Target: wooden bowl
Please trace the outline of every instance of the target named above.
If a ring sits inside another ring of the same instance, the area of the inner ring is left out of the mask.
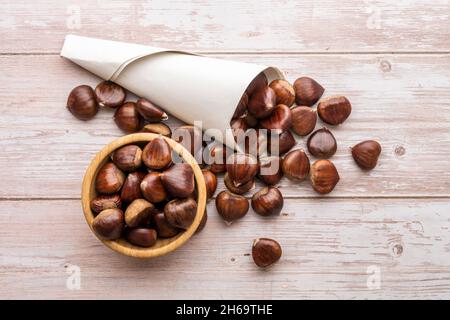
[[[201,170],[193,157],[188,150],[170,138],[163,137],[169,145],[186,163],[190,164],[194,172],[197,191],[197,211],[196,216],[191,226],[186,230],[171,238],[158,239],[155,245],[151,247],[145,248],[133,245],[123,238],[111,241],[102,239],[96,235],[104,244],[115,251],[127,256],[142,258],[151,258],[168,254],[184,244],[196,231],[201,221],[205,211],[206,201],[207,196],[205,182]],[[131,144],[135,144],[143,146],[150,141],[160,136],[152,133],[137,133],[122,137],[110,143],[99,152],[92,161],[86,171],[82,186],[82,206],[86,220],[93,233],[92,224],[94,219],[94,215],[90,207],[91,200],[97,196],[95,185],[95,180],[99,170],[110,158],[110,154],[117,149],[125,145]]]

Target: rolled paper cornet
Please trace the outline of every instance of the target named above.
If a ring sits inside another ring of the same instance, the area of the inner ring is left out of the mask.
[[[284,79],[283,73],[275,67],[217,59],[196,55],[191,53],[141,45],[71,35],[67,35],[60,55],[104,79],[113,81],[139,96],[147,99],[160,106],[174,116],[189,124],[201,121],[203,131],[218,130],[222,135],[213,135],[234,149],[234,140],[231,136],[230,121],[241,97],[251,82],[259,73],[264,72],[269,82],[276,79]]]

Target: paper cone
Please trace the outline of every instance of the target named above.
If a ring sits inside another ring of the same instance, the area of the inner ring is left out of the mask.
[[[200,56],[190,53],[148,46],[77,36],[67,35],[60,55],[104,79],[113,81],[139,96],[146,98],[185,122],[191,124],[197,121],[202,121],[203,129],[217,129],[224,134],[230,135],[230,121],[242,95],[250,83],[259,73],[264,72],[269,80],[284,79],[283,73],[276,68],[260,65],[237,62]],[[223,141],[233,148],[233,139],[228,138]]]

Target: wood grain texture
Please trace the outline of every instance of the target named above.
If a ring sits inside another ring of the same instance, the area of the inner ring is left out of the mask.
[[[125,257],[113,252],[98,241],[86,225],[79,201],[3,201],[0,240],[0,286],[7,289],[0,291],[0,298],[61,298],[194,299],[253,299],[346,298],[351,299],[374,298],[431,298],[450,299],[450,262],[448,258],[450,249],[448,212],[449,200],[376,200],[294,199],[288,201],[279,217],[261,218],[251,211],[241,220],[227,226],[218,215],[212,202],[208,205],[209,219],[205,229],[177,251],[169,255],[150,260],[142,260]],[[283,248],[283,255],[279,263],[264,272],[254,265],[250,255],[252,240],[261,236],[272,237],[280,241]],[[81,290],[68,290],[66,283],[73,265],[81,268]],[[380,272],[380,289],[368,289],[367,283],[376,267]]]

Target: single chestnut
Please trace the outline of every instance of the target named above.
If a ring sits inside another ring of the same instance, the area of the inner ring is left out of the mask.
[[[137,170],[142,164],[142,149],[135,145],[126,145],[114,151],[111,157],[112,160],[118,168],[120,168],[122,171],[129,172]]]
[[[126,91],[119,85],[111,81],[103,81],[97,85],[95,89],[96,100],[101,107],[117,108],[123,104],[126,98]]]
[[[102,210],[93,220],[92,227],[95,233],[100,237],[104,239],[111,240],[115,240],[121,237],[124,226],[124,215],[121,209],[115,208]]]
[[[302,136],[306,136],[310,134],[314,129],[316,125],[317,121],[317,112],[310,107],[306,106],[299,106],[291,109],[292,117],[292,129],[297,135]]]
[[[140,132],[147,133],[147,132],[150,133],[159,134],[170,138],[172,134],[171,128],[166,125],[167,124],[159,123],[148,123],[150,124],[146,124],[140,131]]]
[[[187,125],[179,127],[173,130],[172,137],[175,141],[179,143],[189,151],[190,151],[191,155],[196,156],[202,149],[203,138],[201,130],[191,125]]]
[[[246,90],[246,92],[250,98],[254,93],[255,92],[262,88],[267,86],[268,85],[268,81],[267,77],[264,72],[262,72],[258,74],[249,85]]]
[[[318,158],[329,158],[333,156],[336,152],[337,148],[337,143],[335,138],[333,134],[326,128],[316,130],[308,139],[307,142],[307,146],[310,153],[314,156]]]
[[[249,209],[249,204],[248,200],[244,197],[240,195],[234,194],[228,191],[221,191],[216,198],[216,207],[218,212],[225,221],[231,222],[235,220],[239,219],[246,215]]]
[[[291,150],[296,144],[297,143],[294,137],[290,131],[291,130],[287,130],[278,135],[272,136],[268,141],[268,149],[271,155],[282,155]]]
[[[194,173],[191,166],[185,163],[178,163],[180,164],[175,164],[161,174],[161,180],[163,185],[165,189],[172,197],[179,198],[185,198],[190,196],[194,192],[195,186]]]
[[[206,186],[207,196],[208,199],[212,198],[217,188],[217,179],[216,175],[209,170],[207,169],[202,169],[202,173],[205,181]]]
[[[238,186],[236,186],[232,180],[230,178],[228,173],[226,173],[224,177],[224,183],[227,189],[232,192],[232,193],[241,195],[244,194],[254,188],[255,184],[254,179],[252,179],[245,183]]]
[[[137,100],[136,104],[136,108],[137,112],[147,121],[150,122],[158,122],[163,121],[168,119],[168,116],[165,112],[148,100],[143,98],[141,98]]]
[[[352,108],[350,101],[346,97],[342,96],[332,96],[334,97],[329,97],[320,101],[317,110],[318,114],[322,121],[328,124],[333,125],[337,125],[343,123],[349,116],[351,114]]]
[[[99,213],[104,210],[109,209],[116,209],[114,208],[120,209],[122,204],[121,197],[117,194],[113,194],[111,195],[100,195],[91,200],[90,206],[92,211],[96,213]]]
[[[247,110],[249,98],[247,93],[245,92],[244,92],[233,115],[233,119],[242,117],[245,113]]]
[[[258,164],[257,160],[254,156],[246,154],[240,153],[235,153],[230,156],[227,160],[226,168],[228,173],[231,180],[235,186],[240,186],[253,179],[256,175],[258,171]]]
[[[146,199],[152,203],[158,203],[162,202],[167,199],[168,196],[166,190],[165,190],[161,180],[161,172],[149,172],[143,179],[140,184],[140,188],[141,192],[145,199]]]
[[[282,170],[285,176],[289,178],[289,179],[301,181],[307,177],[310,170],[310,162],[308,157],[303,150],[293,150],[287,154],[284,158],[282,162]]]
[[[363,169],[370,170],[376,167],[380,153],[381,154],[382,149],[380,144],[376,141],[373,140],[364,141],[359,143],[352,148],[352,155],[356,163]]]
[[[252,248],[252,256],[255,263],[258,267],[265,268],[270,266],[277,262],[281,258],[282,250],[280,244],[276,241],[272,239],[266,238],[260,238],[254,240]]]
[[[178,234],[179,233],[179,229],[171,225],[167,220],[164,214],[164,212],[159,212],[153,215],[153,222],[158,235],[158,237],[165,238],[169,238],[174,236]]]
[[[263,182],[268,185],[274,185],[278,183],[281,179],[283,175],[282,168],[282,162],[280,157],[276,156],[271,156],[265,157],[260,158],[259,163],[259,169],[258,178]]]
[[[172,160],[172,151],[169,145],[162,136],[160,136],[155,138],[146,145],[143,150],[142,155],[142,160],[148,168],[158,170],[163,169],[167,167],[171,164]]]
[[[150,247],[152,246],[156,243],[157,239],[157,233],[154,229],[144,228],[134,228],[136,229],[132,229],[127,232],[126,239],[132,244],[142,247]]]
[[[95,180],[95,186],[97,191],[102,194],[111,194],[119,192],[122,187],[125,180],[125,175],[114,163],[108,162],[100,169]]]
[[[248,107],[249,112],[258,119],[260,119],[270,116],[276,106],[276,96],[274,91],[270,87],[266,86],[257,91],[250,97]]]
[[[126,203],[130,203],[133,201],[142,197],[140,185],[142,180],[145,176],[145,172],[136,171],[138,172],[133,172],[129,174],[128,174],[127,178],[126,178],[121,191],[121,197],[122,201]]]
[[[260,120],[259,124],[263,128],[270,130],[278,130],[280,133],[287,130],[291,128],[292,124],[292,116],[291,109],[287,105],[279,104],[275,108],[271,115],[264,119]]]
[[[148,202],[147,200],[141,199],[136,199],[128,206],[125,212],[125,222],[128,227],[133,227],[144,226],[148,224],[151,220],[152,215],[156,212],[156,210],[152,203]]]
[[[276,97],[276,103],[278,104],[282,104],[287,106],[290,107],[294,104],[295,100],[295,92],[293,86],[287,81],[282,79],[278,79],[271,82],[269,86],[274,90]]]
[[[301,77],[296,80],[293,85],[296,97],[296,104],[306,106],[313,106],[320,99],[323,94],[325,90],[318,82],[313,79],[309,77]]]
[[[84,121],[92,119],[96,115],[98,111],[98,105],[96,101],[94,90],[90,86],[86,85],[81,85],[74,88],[70,93],[68,97],[67,103],[67,107],[70,112],[77,118]]]
[[[258,214],[262,216],[276,215],[280,214],[283,207],[284,202],[283,197],[281,193],[278,188],[272,187],[265,187],[260,190],[254,194],[251,200],[251,204],[254,211]]]
[[[197,210],[197,205],[196,201],[192,198],[188,198],[184,199],[176,199],[172,200],[165,205],[164,209],[164,213],[165,217],[170,225],[174,227],[186,230],[191,225],[195,218]]]
[[[142,128],[143,122],[142,118],[136,109],[136,104],[133,102],[127,102],[117,109],[115,113],[114,118],[116,125],[122,130],[128,133],[132,133],[138,131]]]
[[[226,171],[226,163],[227,155],[232,153],[227,147],[222,144],[219,144],[215,142],[206,147],[204,153],[203,159],[206,164],[210,165],[210,171],[215,174],[222,173]]]
[[[331,192],[339,181],[340,178],[337,170],[333,163],[329,160],[317,160],[312,164],[311,169],[310,179],[312,184],[313,189],[317,192],[321,194],[327,194]]]

